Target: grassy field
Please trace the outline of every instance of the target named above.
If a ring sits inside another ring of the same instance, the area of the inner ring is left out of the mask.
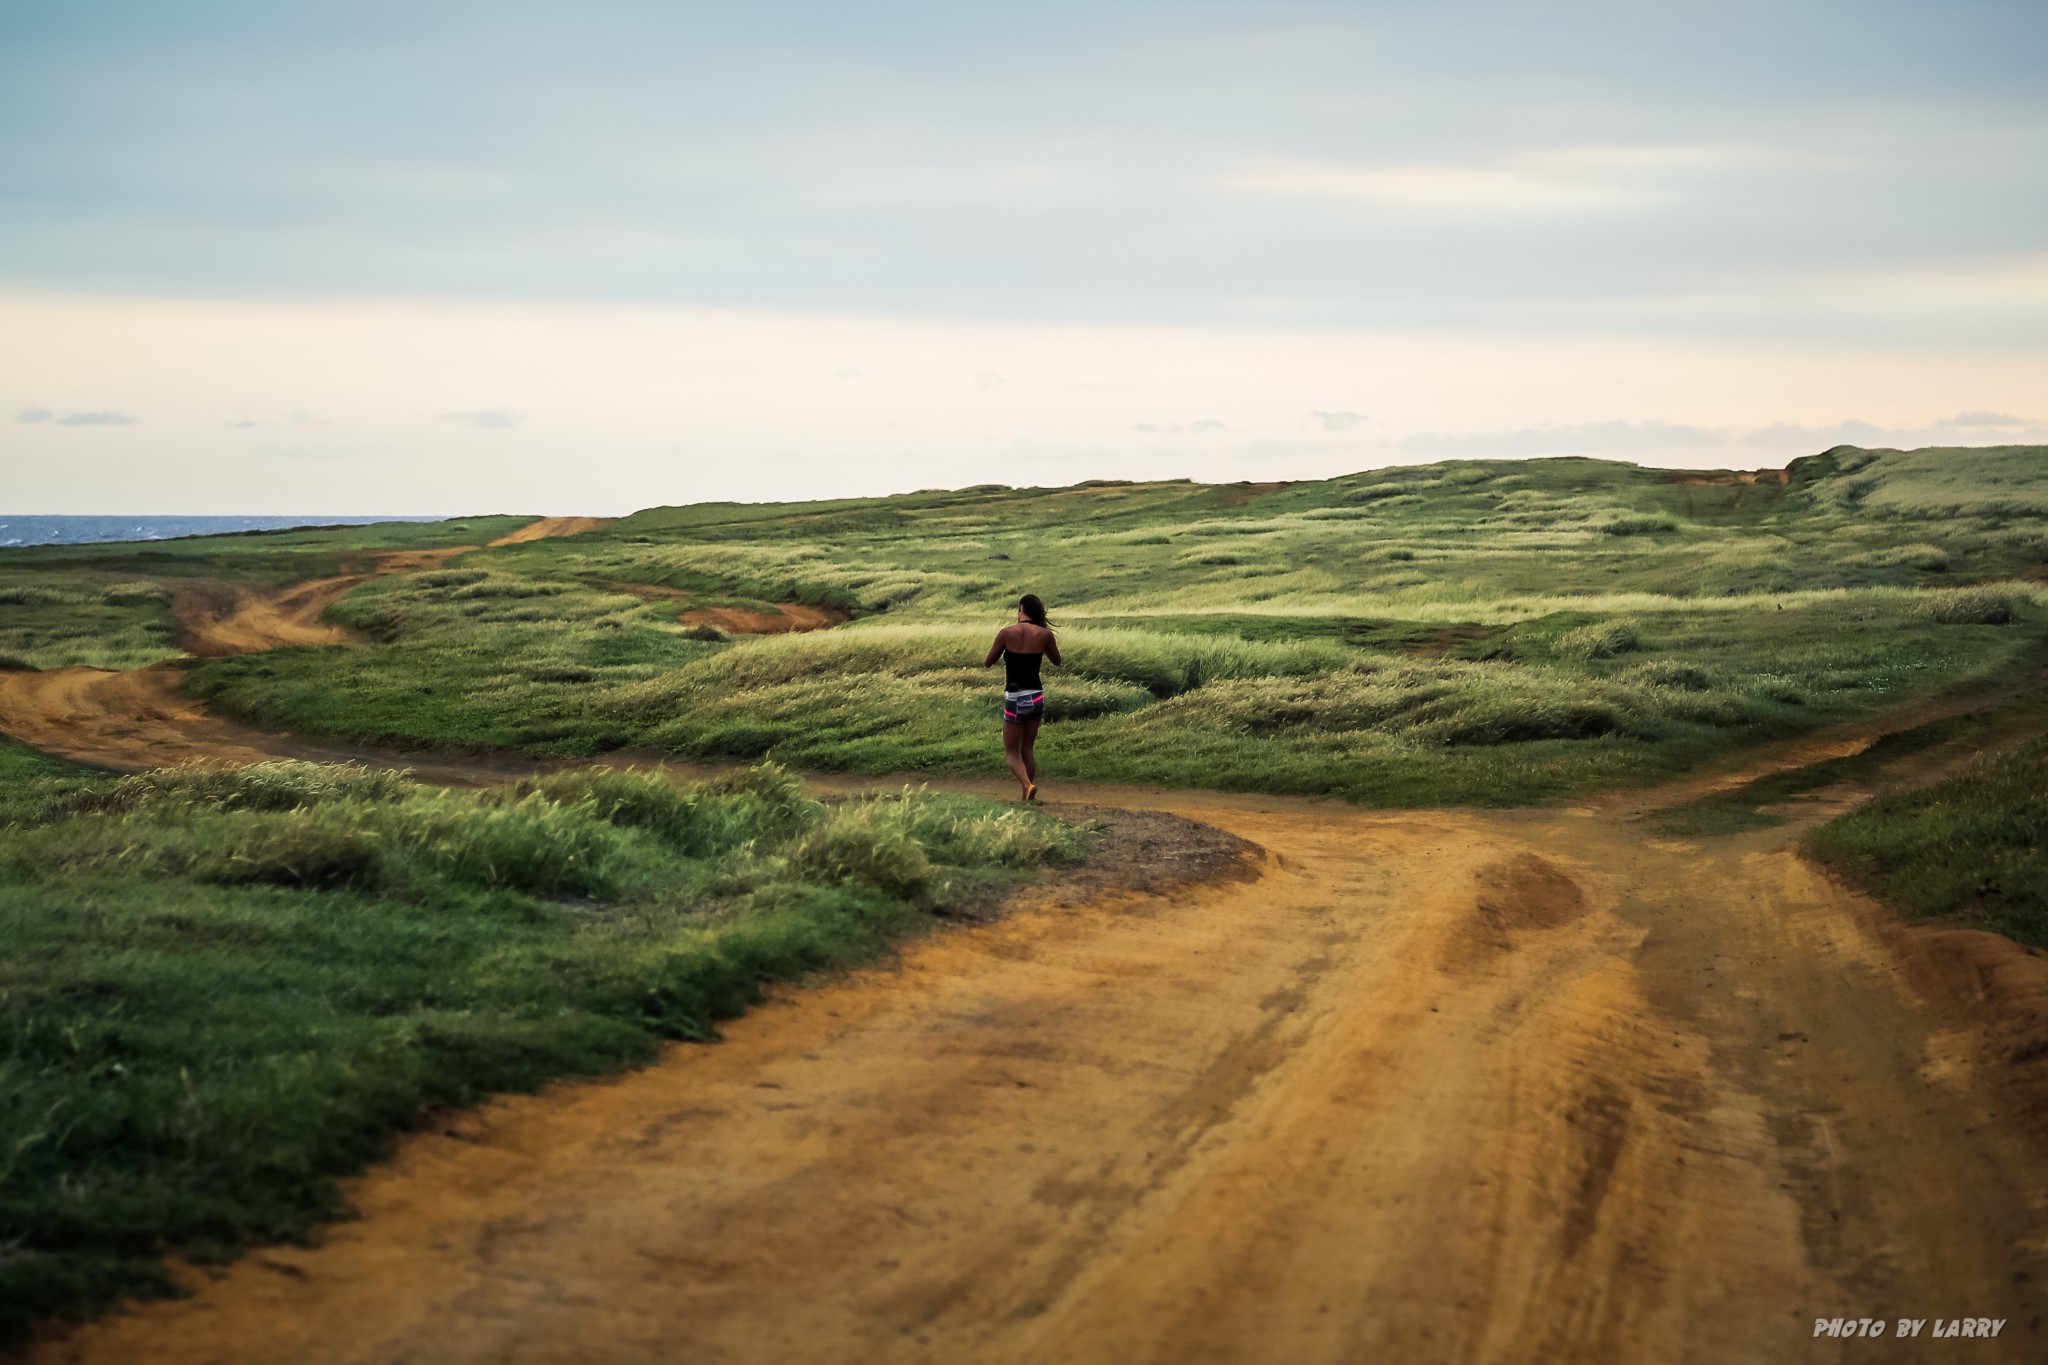
[[[1292,485],[1093,484],[1063,489],[980,488],[855,501],[655,508],[576,537],[473,552],[440,569],[367,583],[331,612],[373,643],[211,660],[192,670],[192,687],[219,708],[258,723],[406,748],[502,747],[573,756],[628,749],[690,760],[778,762],[860,772],[996,773],[992,679],[976,665],[1019,591],[1049,600],[1070,664],[1053,677],[1042,751],[1049,776],[1346,796],[1380,804],[1518,803],[1672,774],[1739,747],[1898,705],[1960,681],[2007,673],[2042,626],[2048,519],[2032,508],[2048,482],[2048,450],[1878,452],[1843,449],[1795,463],[1787,479],[1685,474],[1584,459],[1451,462]],[[803,636],[735,637],[677,620],[684,608],[771,609],[792,602],[851,614],[849,625]],[[315,535],[270,553],[262,568],[340,558]],[[120,550],[102,548],[86,569],[148,581]],[[0,557],[0,584],[32,564]],[[404,527],[418,544],[449,531]]]
[[[339,1209],[332,1177],[361,1168],[431,1109],[645,1061],[662,1038],[699,1038],[755,1000],[762,983],[858,958],[924,921],[926,911],[1085,851],[1087,832],[1026,810],[914,791],[823,807],[778,769],[757,767],[711,785],[679,786],[653,775],[576,772],[508,788],[458,794],[355,767],[275,763],[231,771],[168,770],[115,780],[0,745],[0,1221],[0,1337],[19,1335],[34,1315],[87,1313],[118,1295],[166,1290],[160,1257],[174,1250],[203,1263],[253,1242],[297,1238]]]

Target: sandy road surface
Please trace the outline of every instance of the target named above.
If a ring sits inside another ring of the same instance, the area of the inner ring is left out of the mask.
[[[1615,803],[1558,812],[1389,814],[1244,797],[1153,797],[1150,802],[1228,828],[1268,851],[1255,880],[1093,906],[1051,905],[915,945],[897,966],[782,995],[711,1047],[677,1047],[645,1072],[458,1115],[352,1188],[362,1220],[336,1227],[323,1248],[262,1252],[185,1302],[150,1306],[39,1347],[37,1362],[656,1362],[1742,1361],[2042,1359],[2044,1177],[2020,1115],[2032,1093],[2005,1064],[2015,1017],[2041,1038],[2040,998],[1985,1032],[1983,984],[2002,970],[2039,985],[2022,954],[1990,936],[1902,931],[1787,853],[1784,831],[1702,842],[1649,840]],[[2006,1318],[1995,1342],[1813,1341],[1817,1315]]]

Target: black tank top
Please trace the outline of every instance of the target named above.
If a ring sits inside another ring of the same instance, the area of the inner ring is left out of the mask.
[[[1041,690],[1040,667],[1043,656],[1042,652],[1020,653],[1006,649],[1004,656],[1006,675],[1006,691]]]

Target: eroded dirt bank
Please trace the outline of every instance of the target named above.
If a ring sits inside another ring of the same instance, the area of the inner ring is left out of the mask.
[[[771,612],[733,608],[703,608],[684,611],[678,619],[688,624],[713,626],[733,634],[769,634],[796,633],[829,628],[841,624],[850,618],[845,614],[795,603],[783,603]]]
[[[410,1361],[1650,1361],[1923,1360],[1934,1342],[1812,1340],[1814,1316],[1986,1316],[2008,1320],[2000,1340],[1969,1343],[1973,1361],[2041,1359],[2043,1179],[1968,1020],[1898,957],[1872,910],[1785,851],[1783,831],[1712,841],[1652,841],[1611,811],[1375,814],[1331,806],[1206,796],[1155,802],[1263,845],[1258,878],[1166,894],[1054,905],[916,944],[897,965],[783,995],[710,1047],[676,1047],[648,1071],[455,1116],[351,1189],[361,1214],[316,1250],[276,1249],[247,1260],[188,1302],[151,1306],[39,1347],[38,1362]]]
[[[606,524],[611,519],[585,516],[559,516],[541,518],[490,543],[492,548],[527,543],[543,539],[574,535],[596,529]]]

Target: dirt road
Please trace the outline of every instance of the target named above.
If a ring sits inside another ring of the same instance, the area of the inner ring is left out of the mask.
[[[38,1349],[43,1362],[882,1361],[957,1362],[1922,1360],[1964,1343],[1813,1340],[1814,1317],[2005,1318],[2000,1339],[1967,1343],[1972,1361],[2042,1358],[2043,1182],[2010,1068],[2011,1000],[1994,1043],[1976,1016],[1988,971],[2026,971],[2018,951],[1980,934],[1915,935],[1891,926],[1784,850],[1784,831],[1703,842],[1647,840],[1616,805],[1524,814],[1370,813],[1317,804],[1196,796],[1152,803],[1225,827],[1268,850],[1256,880],[1113,904],[1045,907],[915,945],[897,966],[794,992],[731,1027],[724,1045],[674,1048],[650,1070],[454,1117],[351,1190],[362,1220],[338,1226],[321,1249],[265,1251],[186,1302],[151,1306]]]
[[[179,1302],[149,1305],[35,1347],[37,1362],[946,1362],[2026,1361],[2043,1360],[2048,1193],[2039,1140],[2048,1111],[2048,961],[1987,935],[1903,928],[1795,857],[1792,836],[1862,795],[1829,791],[1783,828],[1699,841],[1655,837],[1634,817],[1700,782],[1555,811],[1373,813],[1330,803],[1095,788],[1091,801],[1176,811],[1261,845],[1255,878],[1085,905],[1040,903],[994,925],[935,933],[890,966],[780,995],[713,1046],[677,1046],[646,1071],[460,1113],[403,1143],[394,1162],[350,1186],[361,1219],[335,1227],[320,1249],[269,1249]],[[1814,1318],[2003,1319],[1997,1340],[1815,1340]],[[1821,738],[1778,758],[1806,762],[1845,743]]]

